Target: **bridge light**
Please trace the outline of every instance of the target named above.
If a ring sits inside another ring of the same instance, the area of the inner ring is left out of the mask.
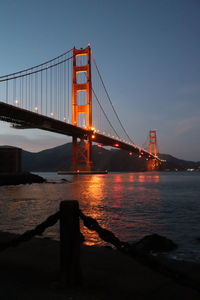
[[[91,127],[91,130],[95,132],[96,132],[96,129],[93,127]]]
[[[119,144],[117,143],[113,145],[115,146],[113,147],[119,147]]]
[[[14,101],[16,105],[19,104],[19,100],[15,99],[17,100]]]
[[[94,133],[91,137],[94,139],[95,137]]]
[[[34,107],[34,109],[37,113],[38,111],[38,107]]]
[[[129,155],[132,156],[134,154],[131,152],[129,152]]]
[[[66,117],[64,117],[63,120],[66,121]]]
[[[52,112],[49,114],[52,116],[54,116],[54,113]]]
[[[100,144],[98,144],[97,147],[102,148],[102,145]]]
[[[141,155],[139,155],[138,158],[141,158]]]

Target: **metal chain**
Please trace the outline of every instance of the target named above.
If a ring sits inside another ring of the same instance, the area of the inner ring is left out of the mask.
[[[27,231],[18,237],[12,240],[5,243],[0,244],[0,251],[2,251],[10,247],[15,247],[19,245],[21,243],[29,240],[35,236],[36,235],[42,235],[42,234],[45,230],[47,228],[54,225],[59,219],[60,217],[60,213],[59,211],[54,214],[50,216],[43,222],[35,227],[35,229]]]
[[[119,250],[124,253],[132,257],[137,261],[166,276],[174,280],[178,283],[184,286],[188,286],[200,291],[199,282],[196,281],[180,271],[174,270],[169,267],[168,264],[163,264],[160,260],[148,253],[144,251],[138,250],[135,246],[125,242],[120,241],[112,232],[108,230],[101,227],[96,220],[91,217],[87,216],[79,209],[79,215],[83,222],[86,227],[91,230],[97,232],[101,239],[112,244]]]
[[[83,221],[84,225],[89,229],[98,233],[99,237],[105,241],[110,243],[115,246],[118,250],[135,258],[136,260],[145,265],[160,273],[164,274],[173,279],[180,284],[188,286],[200,291],[199,284],[198,282],[184,274],[180,271],[176,271],[172,269],[165,264],[161,263],[159,259],[149,254],[139,250],[135,247],[125,242],[120,241],[112,232],[108,230],[101,227],[98,222],[94,218],[87,216],[80,210],[78,212],[79,216]],[[50,216],[43,222],[35,227],[35,229],[27,231],[23,234],[15,239],[2,244],[0,244],[0,252],[10,247],[16,247],[21,243],[29,240],[36,235],[41,235],[44,231],[47,228],[54,225],[58,221],[60,217],[60,210],[54,214]],[[84,237],[82,236],[81,242],[83,242]]]
[[[106,242],[110,243],[116,247],[119,250],[123,252],[127,252],[129,248],[129,244],[125,242],[120,241],[114,234],[114,233],[109,230],[106,229],[101,227],[97,221],[93,218],[89,216],[86,216],[80,209],[79,211],[79,215],[81,219],[82,219],[85,226],[89,229],[97,232],[100,238]]]

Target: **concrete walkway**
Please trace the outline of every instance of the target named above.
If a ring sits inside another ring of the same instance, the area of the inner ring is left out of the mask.
[[[132,258],[125,256],[118,252],[110,249],[84,246],[82,250],[81,260],[82,264],[83,280],[83,285],[75,289],[63,288],[58,288],[57,284],[59,276],[59,242],[43,239],[34,239],[15,248],[8,249],[0,253],[0,300],[38,300],[43,299],[54,300],[109,300],[113,299],[126,300],[139,300],[143,299],[150,300],[200,300],[200,294],[195,289],[178,284],[173,280],[146,267],[137,262]],[[172,268],[181,270],[200,283],[200,266],[193,264],[171,262]],[[0,233],[0,243],[12,238],[12,235],[5,233]]]

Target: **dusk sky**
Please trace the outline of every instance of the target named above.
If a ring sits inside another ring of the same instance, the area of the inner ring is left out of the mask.
[[[0,0],[0,33],[1,38],[0,51],[0,76],[36,65],[54,57],[74,47],[79,48],[85,48],[89,42],[94,56],[99,67],[108,91],[116,109],[123,123],[129,134],[137,144],[142,145],[146,139],[149,129],[157,129],[159,153],[167,153],[182,159],[200,161],[200,0],[194,0],[81,0]],[[11,129],[7,123],[0,122],[0,145],[14,145],[29,151],[37,151],[63,144],[71,139],[64,136],[31,129],[22,131]]]

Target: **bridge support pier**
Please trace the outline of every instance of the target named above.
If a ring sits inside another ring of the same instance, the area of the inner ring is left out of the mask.
[[[83,139],[83,138],[78,140],[78,138],[74,137],[73,136],[72,147],[72,171],[91,171],[91,164],[92,166],[91,157],[91,151],[92,145],[91,138],[90,138],[87,140]]]
[[[147,164],[147,170],[150,171],[154,171],[158,170],[159,166],[158,160],[154,159],[152,159],[148,161]]]

